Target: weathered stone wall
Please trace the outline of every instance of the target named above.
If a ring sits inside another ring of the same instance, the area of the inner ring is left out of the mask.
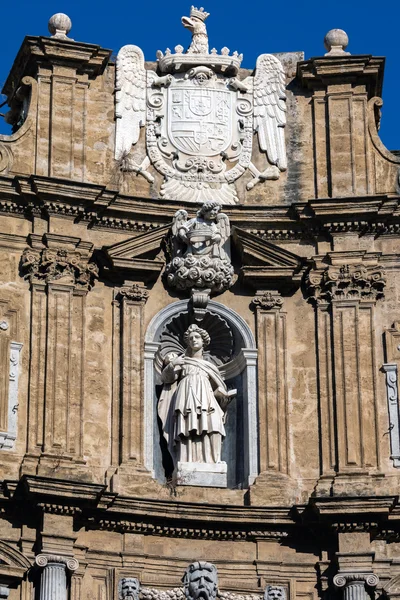
[[[266,584],[283,585],[290,600],[336,595],[333,579],[349,600],[357,584],[357,599],[364,600],[374,587],[389,597],[399,595],[398,500],[399,474],[383,364],[398,366],[400,282],[398,173],[400,159],[387,151],[378,138],[377,127],[384,59],[340,54],[303,61],[295,52],[281,57],[287,72],[288,121],[286,129],[288,169],[277,181],[267,181],[246,192],[249,173],[237,182],[240,204],[224,208],[232,227],[231,248],[236,280],[231,288],[213,299],[237,314],[257,341],[257,391],[250,400],[257,402],[258,476],[252,485],[227,488],[197,487],[156,480],[148,466],[149,432],[155,425],[146,421],[154,394],[146,389],[145,338],[152,318],[182,297],[165,286],[165,239],[175,212],[182,207],[194,216],[197,206],[159,199],[160,175],[150,166],[154,184],[135,174],[121,172],[114,159],[114,104],[115,66],[107,49],[61,39],[26,37],[4,88],[13,107],[17,87],[21,97],[31,97],[27,121],[11,136],[0,136],[0,480],[0,585],[9,585],[9,600],[27,600],[39,585],[41,564],[34,567],[36,555],[56,556],[64,567],[72,599],[117,599],[120,577],[139,577],[143,589],[171,590],[180,587],[182,574],[190,561],[203,558],[218,566],[220,594],[263,594]],[[254,144],[252,161],[260,167],[265,157]],[[136,149],[145,155],[144,128]],[[67,565],[74,556],[80,566]]]

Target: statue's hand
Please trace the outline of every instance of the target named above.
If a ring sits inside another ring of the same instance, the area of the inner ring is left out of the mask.
[[[175,366],[183,366],[185,363],[184,357],[182,356],[180,356],[172,361],[172,364]]]
[[[215,233],[211,238],[211,241],[215,243],[220,243],[222,238],[221,239],[221,235],[219,233]]]

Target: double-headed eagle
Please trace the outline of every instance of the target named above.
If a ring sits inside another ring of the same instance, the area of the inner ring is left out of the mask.
[[[215,49],[208,53],[208,38],[205,23],[208,14],[202,9],[192,8],[190,17],[182,17],[182,24],[192,31],[192,43],[185,53],[182,46],[177,46],[173,54],[168,48],[165,53],[158,52],[158,74],[152,70],[146,70],[143,52],[135,45],[124,46],[118,54],[116,66],[116,148],[115,157],[123,169],[139,173],[151,182],[155,179],[147,170],[151,163],[165,178],[160,191],[162,196],[180,200],[206,201],[214,198],[227,203],[238,202],[233,183],[249,169],[254,178],[247,183],[247,190],[267,179],[278,179],[281,172],[287,169],[285,141],[286,110],[285,71],[279,59],[269,53],[258,56],[254,75],[239,81],[237,76],[242,56],[223,47],[219,55]],[[261,173],[251,161],[252,133],[257,132],[260,151],[265,152],[269,165]],[[141,128],[146,126],[146,153],[137,160],[136,155],[141,153],[131,150],[139,140]]]

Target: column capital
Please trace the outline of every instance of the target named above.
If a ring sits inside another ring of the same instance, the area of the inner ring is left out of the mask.
[[[379,582],[379,577],[372,573],[352,572],[346,573],[339,573],[334,576],[333,581],[334,586],[338,589],[340,589],[352,584],[362,584],[370,588],[375,588]]]
[[[62,565],[71,572],[76,571],[79,566],[79,562],[75,558],[71,557],[64,557],[59,555],[47,554],[40,554],[36,556],[35,561],[36,565],[42,568],[46,567],[50,564],[58,564]]]

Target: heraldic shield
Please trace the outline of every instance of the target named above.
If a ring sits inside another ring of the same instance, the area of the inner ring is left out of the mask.
[[[215,156],[227,150],[231,144],[232,138],[232,115],[233,93],[228,90],[219,89],[215,87],[202,87],[194,85],[189,86],[186,82],[181,86],[172,84],[168,90],[167,100],[168,104],[167,119],[168,137],[171,143],[180,151],[190,156]]]
[[[243,56],[223,48],[220,55],[214,48],[209,52],[208,39],[205,21],[209,15],[203,8],[197,9],[192,6],[190,16],[181,18],[183,25],[192,31],[192,43],[185,53],[182,46],[175,46],[175,53],[157,51],[157,71],[145,67],[143,52],[135,45],[124,46],[118,54],[116,69],[116,140],[115,157],[123,170],[135,172],[153,184],[158,182],[149,170],[150,164],[163,178],[159,191],[161,197],[177,201],[202,202],[216,200],[222,203],[233,204],[238,202],[235,182],[247,172],[253,177],[246,184],[247,191],[269,179],[278,179],[281,173],[287,169],[284,129],[286,122],[285,70],[277,57],[265,53],[257,58],[256,71],[241,80],[239,70]],[[258,137],[259,149],[267,158],[266,168],[261,172],[252,162],[253,137],[255,132]],[[146,157],[137,162],[134,146],[138,143],[142,126],[146,129]]]

